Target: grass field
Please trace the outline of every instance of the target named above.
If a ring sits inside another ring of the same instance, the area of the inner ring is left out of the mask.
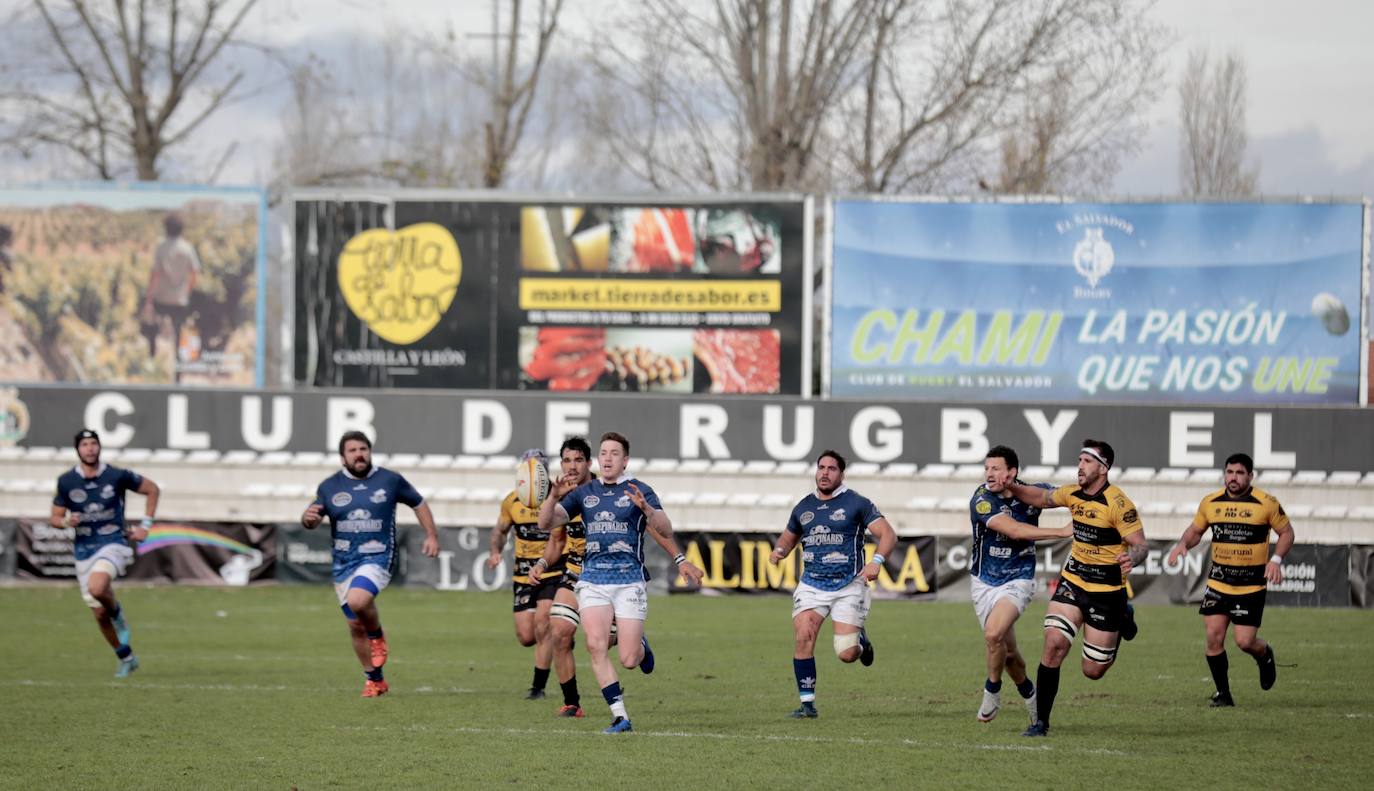
[[[1141,632],[1103,682],[1090,682],[1077,673],[1078,649],[1067,663],[1049,740],[1023,739],[1024,711],[1008,685],[1002,715],[989,725],[975,722],[982,672],[982,640],[969,604],[876,602],[869,625],[878,653],[874,667],[843,666],[832,656],[828,627],[818,647],[818,720],[794,721],[784,717],[795,705],[788,599],[777,597],[657,597],[652,600],[648,630],[658,655],[655,674],[622,673],[635,733],[611,738],[598,733],[609,718],[583,652],[578,658],[586,720],[557,719],[558,688],[552,679],[548,701],[524,702],[533,653],[514,642],[508,596],[397,589],[384,593],[381,609],[392,653],[386,669],[393,693],[378,700],[360,700],[362,678],[331,592],[325,587],[120,588],[143,668],[126,681],[112,679],[115,663],[73,586],[0,589],[7,627],[0,693],[0,785],[11,788],[638,788],[1045,787],[1367,788],[1369,748],[1374,747],[1374,689],[1366,673],[1374,645],[1374,612],[1270,608],[1262,633],[1276,646],[1280,679],[1272,691],[1260,692],[1254,662],[1230,646],[1234,710],[1211,710],[1200,619],[1191,608],[1145,607],[1140,612]],[[1043,602],[1036,602],[1019,628],[1022,646],[1038,658]]]

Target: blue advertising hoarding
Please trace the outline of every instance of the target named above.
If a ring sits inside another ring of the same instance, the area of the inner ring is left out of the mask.
[[[1350,404],[1359,402],[1363,206],[1359,204],[1077,204],[835,202],[829,391],[834,396],[970,400]]]

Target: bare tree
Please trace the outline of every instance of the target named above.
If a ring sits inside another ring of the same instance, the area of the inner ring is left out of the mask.
[[[44,146],[72,152],[102,179],[113,179],[131,171],[139,180],[157,180],[166,150],[187,142],[201,125],[242,90],[243,71],[218,68],[228,47],[238,43],[241,24],[258,0],[231,2],[220,0],[145,2],[34,1],[33,7],[41,23],[42,39],[17,48],[33,63],[26,76],[3,91],[7,117],[13,119],[3,133],[3,140],[26,154]]]
[[[982,175],[1003,170],[1007,186],[1023,192],[1029,183],[1024,168],[1037,171],[1036,188],[1103,184],[1111,178],[1121,155],[1134,147],[1142,130],[1141,113],[1157,96],[1163,29],[1148,18],[1149,3],[1125,0],[717,0],[707,14],[687,0],[647,0],[628,25],[642,44],[638,50],[613,49],[599,66],[605,81],[627,98],[613,114],[594,120],[593,128],[625,155],[625,165],[651,186],[768,189],[848,188],[874,192],[972,188]]]
[[[491,97],[491,115],[484,125],[485,157],[482,179],[484,186],[491,188],[502,186],[506,179],[509,166],[522,140],[545,65],[548,59],[565,0],[540,0],[533,33],[534,43],[529,49],[522,46],[522,0],[511,0],[507,30],[501,38],[500,66],[487,87]]]
[[[1245,63],[1238,54],[1230,53],[1213,65],[1205,48],[1190,52],[1187,66],[1179,85],[1180,113],[1180,189],[1183,194],[1192,197],[1246,196],[1255,194],[1258,180],[1258,164],[1245,165],[1248,137],[1246,128],[1247,78]]]

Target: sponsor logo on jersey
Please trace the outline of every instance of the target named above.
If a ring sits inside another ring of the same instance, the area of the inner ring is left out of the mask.
[[[803,563],[809,564],[813,561],[814,555],[813,553],[805,550],[802,554]]]
[[[100,497],[104,499],[112,499],[115,495],[114,486],[107,484],[100,490]]]
[[[338,492],[332,496],[330,501],[333,506],[338,507],[344,507],[348,505],[352,502],[352,495],[346,492]]]
[[[359,483],[353,486],[353,491],[365,491],[368,486],[364,483]]]
[[[370,519],[371,513],[368,509],[360,508],[349,512],[346,517],[349,521]]]
[[[374,491],[370,498],[370,503],[379,504],[386,502],[387,498],[387,494],[385,490],[378,489]]]
[[[599,541],[588,540],[585,545],[585,550],[587,554],[592,554],[600,552],[600,545]]]
[[[849,560],[849,556],[841,552],[830,552],[822,557],[821,562],[826,564],[843,563]]]
[[[121,528],[117,525],[112,523],[102,527],[97,530],[97,535],[109,535],[120,531]]]
[[[615,541],[609,546],[608,551],[613,553],[617,552],[626,553],[633,553],[633,547],[628,542],[622,541]]]
[[[801,514],[798,521],[803,527],[809,524],[815,519],[815,514],[809,510]]]
[[[350,541],[346,539],[336,539],[334,542],[334,549],[337,551],[348,551],[351,545]]]
[[[593,495],[589,495],[583,498],[583,508],[590,509],[596,507],[600,502],[599,496]]]
[[[811,535],[831,534],[831,529],[827,526],[823,524],[819,524],[811,530]]]
[[[374,554],[386,551],[386,546],[383,542],[375,540],[371,540],[360,545],[357,549],[358,552],[364,554]]]
[[[68,496],[71,502],[76,503],[82,503],[86,501],[87,497],[86,493],[80,488],[69,491]]]
[[[991,511],[991,505],[985,500],[979,500],[975,506],[975,511],[980,514],[988,515]]]
[[[615,514],[610,511],[600,511],[594,516],[594,520],[598,522],[613,522],[615,519]]]
[[[833,521],[843,521],[846,517],[845,509],[841,508],[833,512],[829,518]]]
[[[992,557],[997,558],[1010,558],[1013,554],[1012,548],[1008,546],[997,546],[989,546],[988,554]]]
[[[620,508],[626,508],[630,506],[631,502],[629,495],[626,493],[620,496],[614,503],[615,507]]]

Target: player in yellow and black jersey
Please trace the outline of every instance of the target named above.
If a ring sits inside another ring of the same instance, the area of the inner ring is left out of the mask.
[[[1070,510],[1074,535],[1071,553],[1057,581],[1044,623],[1045,641],[1037,676],[1037,719],[1022,735],[1048,736],[1050,716],[1059,685],[1060,666],[1070,650],[1079,627],[1083,626],[1082,673],[1090,679],[1101,679],[1115,661],[1121,639],[1132,640],[1137,630],[1126,588],[1126,579],[1132,568],[1143,561],[1148,549],[1137,509],[1123,491],[1107,480],[1115,455],[1109,443],[1086,438],[1078,458],[1078,483],[1049,490],[1016,482],[1007,486],[1013,497],[1025,503],[1045,509],[1064,507]]]
[[[543,557],[535,565],[544,568],[563,568],[562,573],[556,584],[551,580],[542,584],[540,590],[549,589],[554,595],[550,621],[550,628],[555,664],[565,701],[556,714],[563,717],[584,717],[575,677],[574,640],[580,617],[574,587],[580,574],[585,551],[585,528],[580,516],[564,526],[551,529]],[[561,475],[552,483],[546,502],[556,503],[563,495],[590,480],[590,446],[583,437],[569,437],[560,448]]]
[[[1169,555],[1168,561],[1172,566],[1199,543],[1204,532],[1210,530],[1212,539],[1211,562],[1200,612],[1204,617],[1207,661],[1217,689],[1209,704],[1214,707],[1235,706],[1229,689],[1228,662],[1224,643],[1228,626],[1232,626],[1236,646],[1253,657],[1258,664],[1261,688],[1268,691],[1276,681],[1276,666],[1272,646],[1257,636],[1264,610],[1267,584],[1282,582],[1282,560],[1295,541],[1288,515],[1274,496],[1253,487],[1253,461],[1248,454],[1236,453],[1227,458],[1224,470],[1224,488],[1204,497],[1193,520]],[[1279,535],[1273,556],[1269,558],[1269,536],[1271,530]]]
[[[543,699],[554,651],[550,635],[550,614],[556,591],[553,587],[531,584],[532,569],[542,559],[548,540],[548,532],[538,527],[538,511],[523,505],[512,490],[503,501],[497,523],[491,534],[490,553],[486,564],[490,570],[499,567],[508,532],[515,531],[513,590],[514,598],[513,606],[516,636],[522,646],[535,646],[534,679],[525,699]],[[564,566],[560,563],[543,567],[537,573],[539,579],[561,577]],[[521,461],[534,456],[547,466],[547,456],[541,450],[533,449],[522,453]]]

